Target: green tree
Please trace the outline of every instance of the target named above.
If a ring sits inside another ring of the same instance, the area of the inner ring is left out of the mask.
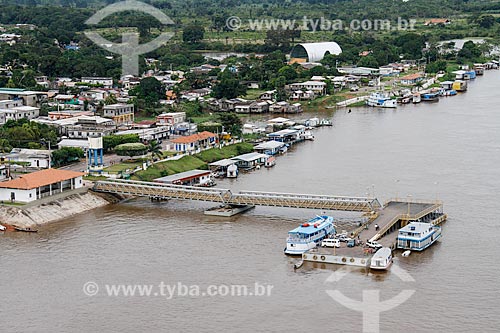
[[[79,160],[84,157],[84,152],[81,148],[67,147],[63,147],[62,149],[56,150],[52,152],[52,162],[55,167],[58,167],[70,164]]]
[[[195,22],[195,23],[189,25],[184,28],[182,36],[184,42],[187,43],[196,43],[204,39],[204,27],[200,24]]]
[[[230,99],[235,98],[242,95],[245,95],[247,90],[246,86],[241,84],[239,79],[234,75],[228,72],[223,72],[220,81],[214,88],[214,96],[217,98],[225,98]]]
[[[152,159],[156,158],[160,161],[163,157],[162,148],[160,144],[155,140],[154,140],[149,143],[148,150],[151,154]]]
[[[115,147],[115,151],[118,156],[127,156],[131,158],[133,157],[142,156],[146,154],[148,150],[148,147],[141,143],[126,143]]]
[[[219,120],[225,129],[227,131],[233,135],[234,136],[241,136],[242,132],[242,128],[243,124],[241,120],[236,113],[220,113],[219,116]]]

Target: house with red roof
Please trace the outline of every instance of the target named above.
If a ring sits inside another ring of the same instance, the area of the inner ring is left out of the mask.
[[[194,152],[203,149],[213,147],[217,142],[217,135],[207,131],[202,132],[188,136],[180,137],[171,141],[175,147],[175,151],[180,152]]]
[[[83,187],[83,179],[84,173],[57,169],[48,169],[24,175],[18,178],[0,183],[0,201],[5,202],[20,202],[27,203],[63,192]]]

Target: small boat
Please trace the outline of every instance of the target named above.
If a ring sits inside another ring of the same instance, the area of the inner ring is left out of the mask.
[[[233,165],[228,166],[227,171],[227,175],[226,173],[227,178],[237,178],[239,173],[238,168],[235,164],[231,164]]]
[[[325,119],[323,119],[321,120],[319,125],[322,126],[333,126],[333,124],[331,120]]]
[[[6,229],[6,227],[2,225],[0,225],[0,231],[5,231]]]
[[[14,226],[14,230],[20,232],[37,233],[38,231],[39,230],[29,228],[25,228],[16,226]]]
[[[421,102],[421,95],[418,93],[414,93],[416,94],[413,94],[412,102],[413,104],[417,104]]]
[[[411,222],[406,226],[400,229],[398,233],[397,240],[397,248],[400,249],[420,251],[424,250],[433,244],[439,239],[441,238],[441,228],[430,223],[418,222]]]
[[[425,102],[438,102],[439,100],[439,94],[437,93],[425,93],[421,95],[422,97],[422,101]]]
[[[393,261],[392,251],[390,248],[386,247],[382,247],[375,253],[371,259],[370,266],[371,269],[378,270],[386,270],[389,268]]]
[[[313,141],[314,140],[314,136],[310,131],[306,131],[303,135],[303,137],[305,140],[309,140]]]
[[[410,250],[407,250],[403,252],[402,255],[403,257],[407,257],[410,256],[411,252]]]
[[[323,239],[336,232],[333,223],[333,217],[327,216],[318,216],[290,231],[289,230],[286,247],[284,250],[284,254],[295,255],[299,255],[320,245]]]
[[[387,94],[380,92],[375,92],[371,94],[366,102],[367,105],[372,107],[391,108],[396,108],[397,106],[397,101],[390,98]]]
[[[276,158],[273,156],[271,156],[266,160],[265,165],[266,168],[270,168],[276,165]]]

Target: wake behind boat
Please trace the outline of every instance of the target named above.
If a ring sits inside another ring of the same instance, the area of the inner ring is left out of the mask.
[[[284,249],[285,254],[294,255],[299,255],[319,245],[323,239],[336,232],[333,223],[333,217],[327,216],[318,216],[290,231],[289,230],[286,248]]]

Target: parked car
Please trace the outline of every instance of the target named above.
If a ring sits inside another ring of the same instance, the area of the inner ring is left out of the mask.
[[[368,240],[365,244],[366,246],[374,249],[378,249],[383,247],[382,245],[374,241],[370,241]]]
[[[359,87],[357,85],[353,85],[350,87],[350,91],[353,92],[355,92],[359,90]]]
[[[355,239],[350,239],[347,243],[347,247],[355,247],[356,243]]]
[[[338,239],[339,239],[339,241],[343,242],[347,242],[352,239],[346,235],[340,235]]]

